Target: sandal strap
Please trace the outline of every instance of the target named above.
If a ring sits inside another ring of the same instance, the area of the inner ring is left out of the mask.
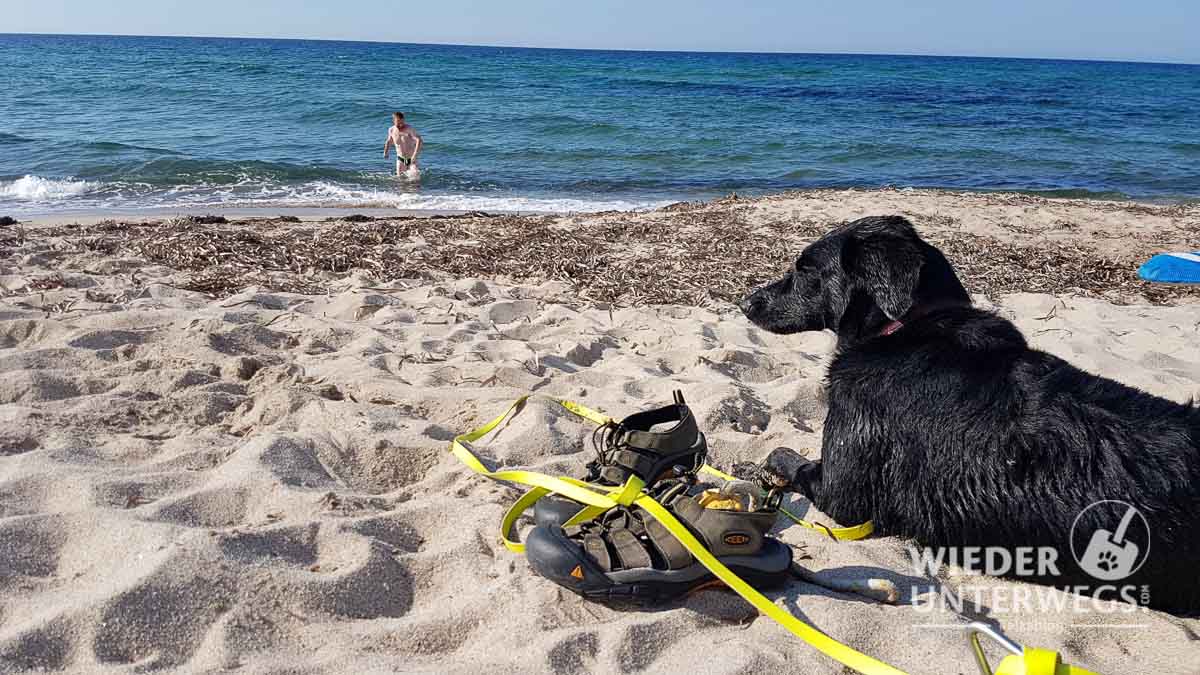
[[[614,547],[618,565],[623,569],[632,569],[652,567],[652,559],[642,543],[630,529],[617,529],[609,531],[609,537]]]
[[[681,392],[675,391],[673,404],[656,409],[632,414],[616,425],[612,441],[616,448],[594,470],[604,481],[619,485],[635,474],[649,485],[666,475],[677,465],[683,465],[690,473],[699,470],[707,453],[706,439],[699,429],[695,417],[684,400]],[[655,426],[673,421],[677,422],[672,428],[660,432],[650,430]]]
[[[655,567],[655,552],[666,569],[673,570],[684,568],[694,563],[693,554],[656,518],[648,518],[642,508],[612,509],[595,520],[563,528],[567,537],[580,540],[584,550],[604,572]],[[692,496],[685,493],[666,498],[664,504],[687,529],[715,556],[753,555],[763,547],[766,534],[776,521],[777,513],[773,511],[733,511],[705,508]]]
[[[630,446],[658,453],[671,454],[686,452],[692,448],[699,431],[696,421],[689,408],[677,393],[677,400],[675,404],[656,409],[633,414],[621,421],[620,426],[625,429],[624,440]],[[651,427],[676,420],[679,422],[672,428],[662,432],[650,432]]]
[[[634,450],[623,449],[612,453],[609,465],[603,467],[600,471],[600,476],[605,480],[614,484],[621,484],[626,481],[631,473],[640,477],[646,482],[655,467],[655,460]]]
[[[570,538],[579,538],[586,553],[590,555],[605,573],[621,569],[632,569],[653,566],[653,560],[639,536],[645,533],[645,525],[639,517],[631,512],[622,509],[607,514],[599,521],[593,521],[580,525],[563,528],[565,534]]]
[[[605,573],[613,570],[613,561],[608,548],[602,537],[598,534],[589,534],[584,535],[582,543],[585,551]]]
[[[670,570],[680,569],[692,564],[693,557],[676,537],[669,532],[657,519],[649,521],[646,526],[648,538]]]

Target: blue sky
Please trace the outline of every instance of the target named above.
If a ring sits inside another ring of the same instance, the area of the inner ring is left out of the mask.
[[[588,48],[744,51],[895,53],[1086,58],[1200,63],[1200,0],[857,0],[850,2],[805,0],[484,0],[345,0],[317,2],[269,0],[4,0],[2,31],[13,32],[289,37],[436,43]]]

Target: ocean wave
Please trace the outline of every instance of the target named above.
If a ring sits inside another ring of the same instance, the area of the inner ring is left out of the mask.
[[[420,211],[453,211],[464,210],[540,212],[584,212],[614,210],[637,210],[655,208],[668,202],[660,200],[637,201],[617,199],[600,200],[566,197],[542,197],[507,195],[433,194],[417,192],[399,192],[362,186],[350,186],[320,181],[261,191],[255,194],[224,192],[220,194],[174,195],[172,200],[175,204],[219,208],[254,207],[329,208],[391,208]]]
[[[597,200],[566,198],[502,197],[491,197],[468,195],[433,195],[405,194],[400,196],[395,205],[402,209],[425,210],[468,210],[512,212],[537,212],[560,213],[566,212],[629,211],[646,210],[661,207],[671,202],[664,200],[651,201]]]
[[[13,145],[37,142],[35,140],[14,134],[0,132],[0,145]]]
[[[834,88],[786,84],[740,83],[706,80],[676,80],[618,76],[614,77],[599,77],[594,80],[599,87],[621,90],[652,92],[656,94],[669,94],[687,96],[719,96],[723,95],[751,99],[764,97],[775,98],[824,98],[845,97],[844,93]]]
[[[212,209],[225,210],[271,208],[384,208],[418,211],[454,211],[543,212],[547,213],[644,210],[667,204],[666,200],[596,199],[568,196],[473,194],[451,191],[424,191],[416,184],[398,185],[393,189],[318,180],[293,185],[253,183],[228,185],[179,185],[166,188],[140,183],[118,182],[100,183],[78,180],[52,180],[32,175],[13,181],[0,183],[0,208],[18,213],[65,209],[80,211],[179,209]]]
[[[305,180],[336,180],[357,181],[377,179],[372,174],[363,171],[318,165],[306,165],[285,162],[257,160],[234,161],[191,158],[169,151],[147,148],[158,155],[148,161],[116,162],[89,168],[87,177],[112,181],[148,183],[152,185],[189,187],[230,186],[234,187],[256,184],[268,185]]]
[[[27,175],[14,181],[6,182],[0,182],[0,198],[31,202],[50,202],[59,201],[82,195],[94,190],[100,186],[96,183],[73,179],[51,179],[33,175]]]
[[[131,150],[145,152],[162,155],[171,155],[182,156],[182,153],[174,150],[108,141],[94,141],[83,145],[90,149],[112,151],[122,151]]]
[[[1182,141],[1169,144],[1168,148],[1187,156],[1200,156],[1200,142],[1184,142]]]
[[[566,116],[556,115],[547,120],[539,120],[535,117],[533,121],[539,125],[541,132],[555,136],[581,137],[586,136],[612,136],[627,132],[629,130],[619,125],[607,122]]]

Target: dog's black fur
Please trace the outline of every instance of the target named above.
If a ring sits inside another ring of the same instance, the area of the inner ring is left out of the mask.
[[[1057,549],[1060,576],[1033,580],[1061,587],[1103,585],[1076,566],[1068,539],[1074,520],[1087,506],[1100,500],[1121,500],[1137,507],[1151,528],[1147,562],[1131,577],[1111,584],[1148,586],[1150,606],[1188,614],[1200,612],[1200,407],[1179,404],[1077,369],[1057,357],[1030,348],[1013,323],[971,306],[968,294],[942,253],[922,240],[908,221],[900,217],[863,218],[833,231],[806,248],[786,276],[750,294],[739,304],[748,318],[762,329],[782,334],[829,329],[837,334],[836,352],[828,370],[828,403],[821,462],[808,468],[798,487],[820,509],[845,525],[873,519],[879,533],[907,537],[929,547],[997,546],[1004,547],[1050,546]],[[1080,523],[1081,532],[1116,526],[1102,509],[1090,511]]]

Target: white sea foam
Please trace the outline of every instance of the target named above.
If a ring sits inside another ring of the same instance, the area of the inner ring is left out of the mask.
[[[120,209],[206,208],[211,209],[259,208],[390,208],[415,211],[451,211],[542,212],[546,213],[645,210],[669,203],[661,200],[596,199],[563,196],[448,193],[423,188],[415,181],[396,183],[394,189],[390,186],[350,185],[324,181],[313,181],[297,185],[284,185],[249,181],[220,185],[201,184],[179,185],[164,189],[141,183],[112,182],[100,183],[69,179],[55,180],[30,175],[15,181],[0,182],[0,209],[14,213],[53,211],[64,209],[76,211]]]
[[[421,192],[394,192],[385,190],[344,186],[326,182],[313,182],[271,195],[263,194],[247,200],[248,195],[228,195],[229,200],[239,201],[246,205],[275,205],[301,207],[380,207],[407,210],[451,211],[466,210],[521,212],[582,212],[616,210],[640,210],[658,207],[669,202],[658,200],[642,201],[546,197],[457,194],[433,194]]]
[[[619,200],[595,200],[571,198],[548,198],[516,196],[491,196],[452,194],[435,195],[411,194],[380,195],[375,199],[358,200],[353,198],[341,203],[336,202],[321,204],[331,206],[387,206],[403,210],[455,211],[468,210],[515,212],[583,212],[617,210],[627,211],[653,208],[667,202],[646,202]]]
[[[32,202],[47,202],[58,201],[85,194],[97,188],[99,184],[86,181],[71,179],[62,180],[45,178],[33,175],[27,175],[14,181],[0,182],[0,198]]]
[[[424,210],[463,210],[537,212],[587,212],[617,210],[625,211],[650,209],[665,205],[670,202],[658,201],[595,200],[566,198],[500,197],[489,197],[466,195],[412,195],[402,195],[397,201],[396,207],[403,209]]]

